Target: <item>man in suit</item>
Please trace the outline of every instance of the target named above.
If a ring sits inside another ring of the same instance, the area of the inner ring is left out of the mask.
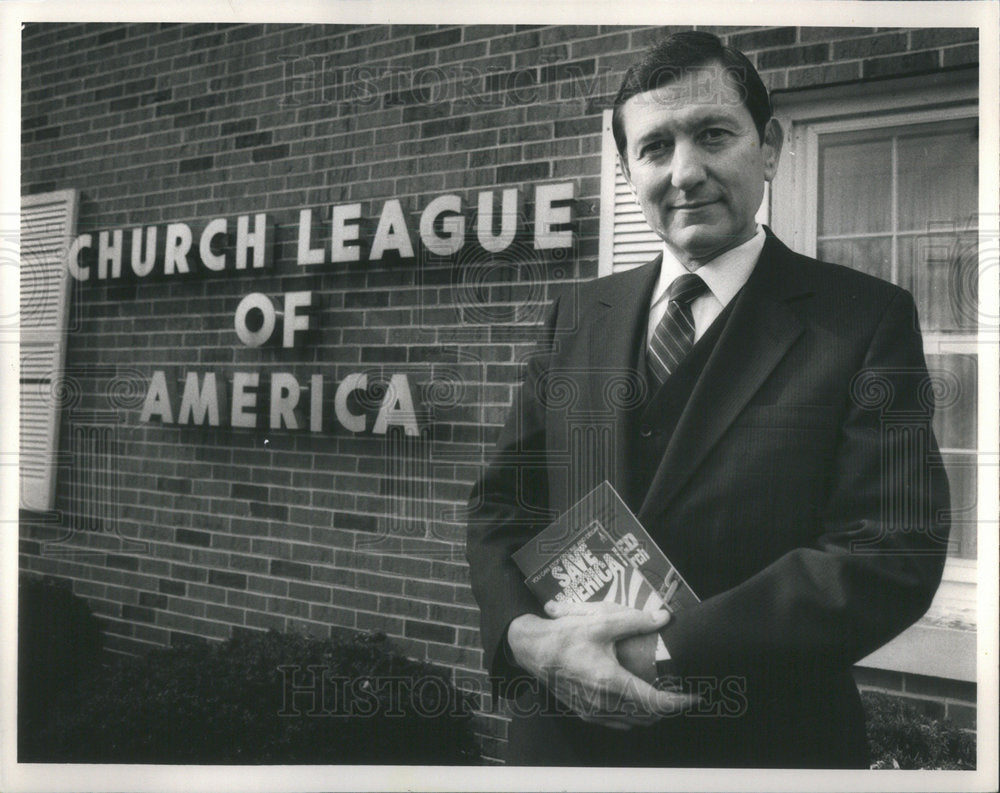
[[[613,127],[623,169],[651,228],[664,240],[663,254],[647,266],[565,290],[554,302],[507,423],[471,495],[467,551],[489,667],[511,709],[508,762],[518,764],[828,767],[867,767],[863,714],[850,667],[924,614],[940,580],[947,535],[948,489],[931,429],[932,398],[913,301],[903,289],[855,271],[796,255],[754,220],[765,186],[775,174],[783,140],[766,91],[749,60],[708,33],[684,33],[668,38],[628,72],[615,101]],[[510,555],[604,478],[609,479],[703,602],[670,617],[611,605],[539,605]],[[686,684],[668,691],[652,685],[654,661]],[[643,651],[625,656],[618,641],[643,636]]]

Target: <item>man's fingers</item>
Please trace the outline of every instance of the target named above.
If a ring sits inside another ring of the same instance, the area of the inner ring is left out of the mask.
[[[544,607],[547,615],[554,619],[575,616],[585,616],[594,618],[594,637],[600,641],[613,642],[630,635],[658,630],[669,622],[670,612],[664,609],[652,612],[642,611],[612,602],[601,601],[580,603],[569,601],[561,601],[549,600]]]
[[[700,702],[700,697],[692,694],[671,692],[657,689],[623,668],[619,668],[603,689],[603,709],[611,712],[637,715],[641,717],[652,715],[658,717],[672,714],[690,709]]]
[[[667,624],[670,618],[670,613],[665,610],[649,612],[626,608],[621,610],[613,611],[600,615],[600,623],[595,625],[595,637],[600,640],[613,642],[632,635],[658,630]]]
[[[610,718],[633,726],[650,724],[665,716],[672,715],[688,710],[700,703],[700,698],[696,695],[663,691],[655,688],[620,666],[605,677],[587,682],[564,680],[553,689],[558,698],[580,716],[602,722]]]
[[[629,607],[613,602],[600,601],[594,602],[582,602],[548,600],[544,606],[547,616],[554,618],[569,616],[582,616],[608,614],[623,611],[632,611]]]
[[[585,715],[581,714],[580,717],[585,722],[602,726],[621,731],[629,730],[636,726],[644,726],[644,724],[636,722],[630,719],[616,716],[599,716]]]

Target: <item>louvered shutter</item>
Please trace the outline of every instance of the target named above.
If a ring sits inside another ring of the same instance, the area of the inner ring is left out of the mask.
[[[77,212],[77,191],[65,190],[21,197],[20,273],[20,474],[22,508],[43,511],[54,508],[55,461],[58,448],[60,379],[64,364],[71,278],[66,267],[66,254],[76,228]]]
[[[599,275],[607,275],[647,263],[662,251],[662,240],[649,228],[639,207],[634,200],[619,162],[611,128],[611,110],[606,110],[604,116],[602,156],[603,160],[602,177],[601,227],[599,261]]]

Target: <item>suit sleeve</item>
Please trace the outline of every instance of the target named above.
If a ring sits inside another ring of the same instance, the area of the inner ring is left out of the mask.
[[[481,610],[481,638],[485,653],[485,665],[494,676],[505,677],[517,671],[506,652],[506,628],[513,619],[525,613],[544,614],[542,607],[524,583],[524,576],[510,557],[554,518],[547,512],[548,498],[546,474],[544,407],[539,389],[553,343],[559,303],[557,298],[549,310],[538,345],[526,362],[524,379],[490,457],[473,486],[469,501],[466,553],[470,568],[472,590]]]
[[[839,433],[820,530],[813,543],[787,553],[739,585],[677,615],[662,633],[679,675],[742,675],[777,680],[790,674],[807,674],[812,670],[849,667],[916,621],[928,608],[942,575],[948,530],[949,488],[930,426],[929,382],[912,297],[900,289],[888,304],[868,345]],[[887,426],[887,404],[893,417],[917,417],[911,428]]]

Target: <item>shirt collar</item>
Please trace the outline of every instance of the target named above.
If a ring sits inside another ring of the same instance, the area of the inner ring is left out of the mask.
[[[695,271],[704,281],[715,298],[725,307],[739,291],[749,278],[758,260],[766,239],[766,235],[762,227],[758,224],[756,234],[746,242],[721,254],[717,257],[702,265]],[[654,295],[653,306],[661,301],[670,285],[679,276],[689,272],[664,243],[660,277]]]

